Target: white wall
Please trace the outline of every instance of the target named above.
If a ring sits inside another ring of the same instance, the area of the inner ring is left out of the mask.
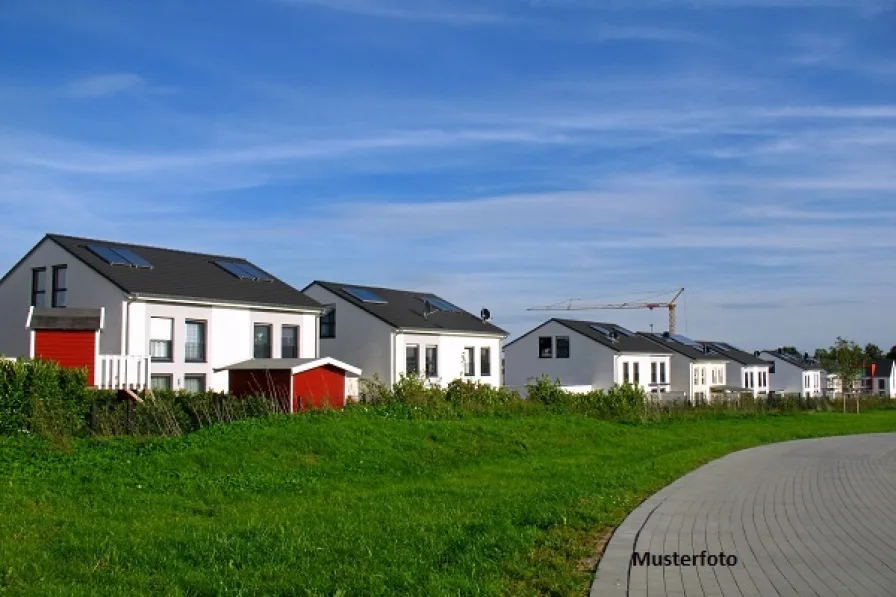
[[[627,354],[620,354],[615,356],[615,371],[614,384],[622,385],[625,381],[624,369],[628,363],[629,383],[634,384],[634,365],[638,365],[639,378],[637,384],[646,392],[650,392],[655,389],[664,392],[670,391],[672,386],[671,378],[672,374],[671,355]],[[657,363],[657,385],[653,385],[651,378],[651,363]],[[665,364],[665,384],[660,384],[661,364]]]
[[[250,308],[186,305],[173,302],[164,303],[154,302],[136,302],[130,306],[130,354],[141,355],[150,355],[150,321],[153,316],[173,319],[172,363],[153,361],[151,367],[153,375],[173,375],[173,389],[182,389],[184,375],[198,374],[205,375],[207,388],[216,391],[226,391],[228,387],[228,372],[215,373],[213,369],[253,358],[254,323],[272,324],[272,358],[281,357],[282,326],[299,325],[299,358],[313,358],[317,356],[315,349],[315,338],[317,327],[317,317],[313,314],[278,311],[254,310]],[[206,363],[193,363],[184,361],[186,320],[206,321]]]
[[[362,369],[363,378],[372,379],[376,374],[382,382],[392,383],[391,339],[393,334],[391,326],[315,283],[303,292],[322,304],[335,305],[335,338],[319,338],[321,356],[331,357]],[[500,373],[500,356],[495,356],[497,366]]]
[[[32,267],[46,267],[46,305],[51,307],[52,291],[52,266],[57,265],[67,265],[67,308],[105,308],[105,325],[100,337],[100,353],[105,354],[121,354],[121,316],[124,293],[110,282],[53,241],[44,239],[27,259],[18,265],[0,285],[0,353],[8,356],[29,357],[29,337],[25,325],[31,301]]]
[[[425,355],[427,346],[436,346],[438,350],[438,377],[430,381],[444,387],[457,378],[475,382],[479,382],[497,387],[501,387],[501,361],[500,338],[494,337],[453,335],[444,333],[397,333],[395,337],[395,354],[398,377],[406,372],[406,346],[417,345],[419,349],[419,366],[421,375],[425,374]],[[474,376],[465,376],[463,366],[466,347],[474,347]],[[484,377],[481,373],[481,351],[482,347],[490,348],[490,375]]]
[[[526,385],[533,382],[543,375],[547,375],[552,381],[559,379],[562,386],[569,388],[588,388],[589,392],[601,379],[610,386],[613,382],[613,351],[557,322],[549,321],[528,334],[503,347],[505,359],[505,386],[524,393]],[[539,337],[550,337],[552,341],[552,358],[539,358]],[[570,345],[569,358],[557,358],[556,337],[568,337]],[[601,359],[600,348],[610,352]],[[600,361],[604,362],[603,372],[600,367]]]
[[[728,366],[730,385],[746,388],[750,390],[754,397],[767,394],[769,390],[769,386],[771,379],[768,366],[745,366],[738,363],[730,362]]]
[[[802,371],[802,396],[819,397],[823,395],[827,379],[826,373],[820,370]]]

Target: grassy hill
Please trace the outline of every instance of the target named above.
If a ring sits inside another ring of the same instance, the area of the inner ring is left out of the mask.
[[[592,573],[589,562],[599,538],[643,498],[683,473],[732,450],[767,442],[814,436],[896,430],[896,411],[886,410],[853,415],[833,413],[711,417],[647,425],[624,425],[580,416],[548,414],[417,421],[395,419],[375,412],[326,413],[217,426],[175,439],[78,440],[64,452],[41,440],[19,436],[0,439],[0,593],[20,595],[129,595],[152,594],[215,595],[585,595]]]

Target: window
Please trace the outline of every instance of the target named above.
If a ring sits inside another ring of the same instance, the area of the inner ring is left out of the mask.
[[[666,383],[667,379],[666,374],[666,363],[661,361],[660,366],[660,383]]]
[[[283,326],[281,330],[281,358],[299,358],[298,348],[299,326]]]
[[[556,358],[569,358],[570,348],[569,337],[556,337],[556,351],[557,353]]]
[[[486,377],[491,376],[491,372],[490,347],[480,347],[480,377]]]
[[[320,338],[335,338],[335,308],[330,308],[320,317]]]
[[[415,345],[406,345],[406,374],[409,376],[419,374],[419,346]]]
[[[628,384],[630,381],[630,369],[629,362],[624,362],[623,365],[623,384]]]
[[[693,368],[693,381],[694,385],[698,385],[699,383],[699,368],[695,366]]]
[[[756,387],[755,385],[755,381],[754,372],[751,371],[749,374],[749,380],[750,384],[748,387],[752,389]]]
[[[640,363],[634,361],[633,366],[633,381],[636,385],[640,383],[640,366],[639,368]]]
[[[717,373],[715,368],[711,368],[711,383],[714,385],[718,383],[717,378]]]
[[[656,385],[658,377],[657,374],[658,364],[655,362],[651,362],[651,383]]]
[[[768,381],[767,372],[764,371],[760,373],[760,377],[761,381],[760,383],[761,387],[767,387],[768,385]]]
[[[881,390],[886,390],[886,380],[884,379],[879,379],[878,382],[878,389]]]
[[[186,321],[185,347],[184,358],[185,362],[206,362],[206,323],[203,321]]]
[[[39,308],[46,307],[46,268],[33,268],[32,274],[31,305]]]
[[[184,390],[191,393],[204,393],[206,390],[205,375],[184,375]]]
[[[465,347],[464,352],[464,376],[475,376],[475,347]]]
[[[173,343],[173,319],[167,318],[152,317],[150,320],[150,353],[152,361],[157,362],[171,362],[173,359],[172,347]]]
[[[430,378],[434,378],[438,377],[438,346],[427,346],[426,351],[425,360],[426,376]]]
[[[151,375],[151,389],[154,391],[172,391],[173,382],[172,375]]]
[[[254,324],[254,349],[253,354],[254,358],[272,358],[272,353],[271,339],[272,333],[272,326],[269,324]]]
[[[701,366],[700,370],[700,374],[701,378],[700,381],[701,385],[705,385],[706,383],[706,368]]]
[[[553,354],[552,345],[552,337],[539,337],[539,358],[552,358]]]
[[[53,286],[52,303],[52,307],[57,308],[63,308],[66,306],[67,290],[67,265],[58,265],[53,267],[53,278],[52,282]]]
[[[745,371],[744,374],[744,388],[748,388],[750,387],[749,382],[749,373]]]

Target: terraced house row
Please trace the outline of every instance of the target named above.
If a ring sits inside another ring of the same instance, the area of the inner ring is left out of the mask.
[[[336,406],[358,396],[360,379],[376,377],[388,385],[409,374],[443,386],[458,378],[496,386],[504,384],[525,392],[525,386],[545,374],[571,391],[587,391],[631,383],[661,397],[700,400],[727,393],[826,395],[833,390],[833,380],[816,361],[775,350],[747,352],[721,341],[696,341],[677,334],[634,332],[612,323],[553,318],[511,341],[505,331],[492,323],[487,308],[476,315],[433,293],[317,280],[300,290],[242,258],[47,233],[0,281],[0,356],[50,359],[70,367],[86,367],[90,385],[132,392],[155,389],[276,393],[293,411],[326,401]],[[882,360],[869,371],[867,387],[891,397],[896,396],[896,365]]]

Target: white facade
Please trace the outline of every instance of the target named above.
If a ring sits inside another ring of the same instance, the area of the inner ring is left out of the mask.
[[[726,361],[714,361],[692,360],[681,355],[681,359],[688,359],[690,376],[689,383],[690,386],[688,394],[692,400],[711,400],[711,388],[718,386],[727,386]]]
[[[615,385],[622,385],[628,379],[629,383],[640,385],[645,391],[667,392],[672,385],[673,375],[669,355],[658,349],[656,354],[620,353],[556,321],[549,321],[544,324],[504,346],[505,368],[505,385],[524,394],[526,386],[546,374],[553,381],[559,380],[560,386],[569,391],[586,392],[598,389],[608,389]],[[550,358],[540,353],[540,338],[550,338],[552,349]],[[560,342],[568,343],[568,356],[560,356],[557,347]]]
[[[66,308],[105,308],[104,326],[100,336],[100,355],[151,355],[151,340],[170,341],[171,360],[151,360],[151,377],[164,376],[173,389],[202,386],[210,390],[225,391],[229,388],[227,372],[216,373],[212,370],[254,357],[254,324],[269,324],[271,328],[271,357],[280,357],[283,326],[298,326],[298,357],[316,358],[318,310],[314,309],[270,309],[257,306],[220,304],[172,299],[164,301],[136,300],[51,240],[45,238],[0,284],[0,313],[4,323],[0,327],[0,353],[12,357],[28,357],[30,348],[29,336],[25,323],[31,302],[32,268],[47,267],[47,297],[52,293],[52,266],[67,265]],[[204,360],[192,362],[185,358],[187,321],[204,323]],[[162,321],[170,322],[170,337],[153,338],[153,329],[163,329]]]
[[[734,362],[729,362],[728,369],[729,378],[732,386],[742,387],[752,393],[754,398],[767,395],[769,390],[770,374],[770,366],[764,366],[744,365]]]
[[[312,284],[303,291],[309,297],[334,309],[334,337],[320,337],[320,354],[354,364],[363,370],[365,378],[371,379],[375,376],[381,381],[391,385],[407,373],[409,346],[412,354],[415,346],[418,357],[418,374],[432,383],[443,387],[455,379],[464,379],[497,387],[501,386],[501,365],[500,336],[473,333],[429,330],[397,329],[318,284]],[[435,358],[437,375],[431,378],[426,375],[427,347]],[[472,375],[465,375],[465,365],[468,348],[473,350]],[[483,356],[488,364],[485,376],[483,372]]]
[[[885,396],[891,398],[896,398],[896,367],[894,367],[890,376],[888,377],[884,377],[876,376],[872,378],[871,392],[878,396]]]

